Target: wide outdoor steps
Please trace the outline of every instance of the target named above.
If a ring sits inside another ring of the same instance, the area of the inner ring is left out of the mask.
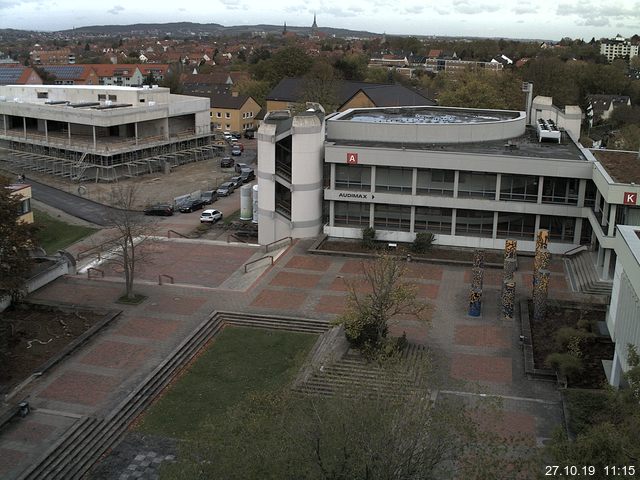
[[[233,325],[257,328],[275,329],[316,334],[325,332],[329,327],[328,321],[300,319],[302,318],[239,314],[232,312],[217,312],[196,328],[191,335],[178,345],[167,358],[152,371],[121,403],[104,418],[89,416],[79,420],[35,462],[17,478],[21,480],[81,480],[93,465],[108,449],[112,448],[120,441],[135,418],[142,413],[170,382],[195,356],[205,345],[219,333],[225,325]]]
[[[587,251],[585,251],[564,259],[565,267],[570,279],[571,286],[574,291],[589,294],[610,296],[612,289],[612,282],[608,281],[602,281],[599,277],[594,266],[591,253]]]
[[[380,393],[389,396],[401,396],[426,391],[423,364],[426,360],[425,349],[420,345],[409,344],[403,353],[397,369],[392,372],[382,370],[375,361],[368,361],[360,354],[351,350],[338,360],[315,369],[311,375],[305,381],[294,386],[294,391],[307,394],[316,394],[330,396],[338,394],[351,395],[363,392]]]

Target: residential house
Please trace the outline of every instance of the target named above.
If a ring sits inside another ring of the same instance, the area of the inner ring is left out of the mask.
[[[37,67],[52,79],[48,83],[56,85],[100,85],[100,80],[92,65],[41,65]]]
[[[214,93],[209,96],[211,102],[210,107],[210,113],[212,128],[213,131],[224,131],[243,132],[247,130],[252,130],[257,127],[256,118],[261,109],[260,105],[250,96],[240,95],[235,91],[231,94],[220,94]]]
[[[638,56],[639,50],[639,45],[632,43],[618,34],[615,39],[602,39],[600,46],[600,53],[606,57],[610,63],[617,58],[623,58],[629,60],[634,57]]]
[[[608,95],[600,94],[598,95],[588,95],[587,98],[588,103],[587,112],[587,117],[594,122],[608,120],[616,107],[624,106],[631,106],[631,100],[629,96],[623,95]]]
[[[57,64],[75,64],[76,59],[74,53],[69,48],[65,48],[54,50],[44,50],[40,48],[37,48],[30,52],[30,60],[32,65]]]
[[[343,111],[350,108],[435,105],[434,101],[425,97],[418,92],[398,84],[380,84],[361,82],[342,81],[336,83],[336,92],[335,97],[336,111]],[[276,110],[291,110],[305,101],[314,99],[304,98],[306,87],[304,78],[285,78],[266,96],[266,108],[268,112]]]
[[[24,223],[30,224],[34,223],[33,213],[31,207],[32,190],[30,185],[22,183],[16,183],[5,187],[11,190],[11,196],[19,197],[20,201],[18,221]]]
[[[10,85],[41,84],[43,83],[42,79],[34,69],[17,64],[0,64],[0,85]]]

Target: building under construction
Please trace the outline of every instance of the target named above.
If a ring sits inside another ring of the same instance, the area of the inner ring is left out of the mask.
[[[211,158],[220,147],[213,144],[210,130],[209,99],[171,94],[168,88],[149,87],[31,85],[0,86],[0,148],[0,159],[13,165],[16,169],[37,171],[70,178],[77,181],[115,181],[123,177],[130,177],[160,171],[169,171],[173,166]]]

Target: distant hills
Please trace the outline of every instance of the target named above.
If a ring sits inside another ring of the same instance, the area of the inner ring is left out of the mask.
[[[101,25],[87,26],[52,32],[38,32],[10,29],[0,29],[0,38],[32,37],[37,34],[59,36],[136,36],[140,35],[159,36],[169,36],[179,38],[194,36],[237,36],[251,34],[258,32],[273,33],[278,34],[282,32],[284,25],[267,25],[263,24],[255,25],[227,26],[214,23],[173,22],[175,23],[142,23],[126,25]],[[371,32],[327,27],[323,27],[318,29],[329,36],[344,37],[369,37],[379,35]],[[311,27],[300,27],[287,25],[287,31],[308,35],[311,31]]]

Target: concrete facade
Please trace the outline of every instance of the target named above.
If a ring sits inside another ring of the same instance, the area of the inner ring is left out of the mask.
[[[629,369],[628,356],[628,344],[640,346],[640,227],[626,226],[617,226],[618,234],[615,239],[615,251],[617,256],[611,300],[607,316],[607,326],[612,339],[615,343],[615,352],[609,377],[610,385],[619,386],[623,383],[623,373]]]

